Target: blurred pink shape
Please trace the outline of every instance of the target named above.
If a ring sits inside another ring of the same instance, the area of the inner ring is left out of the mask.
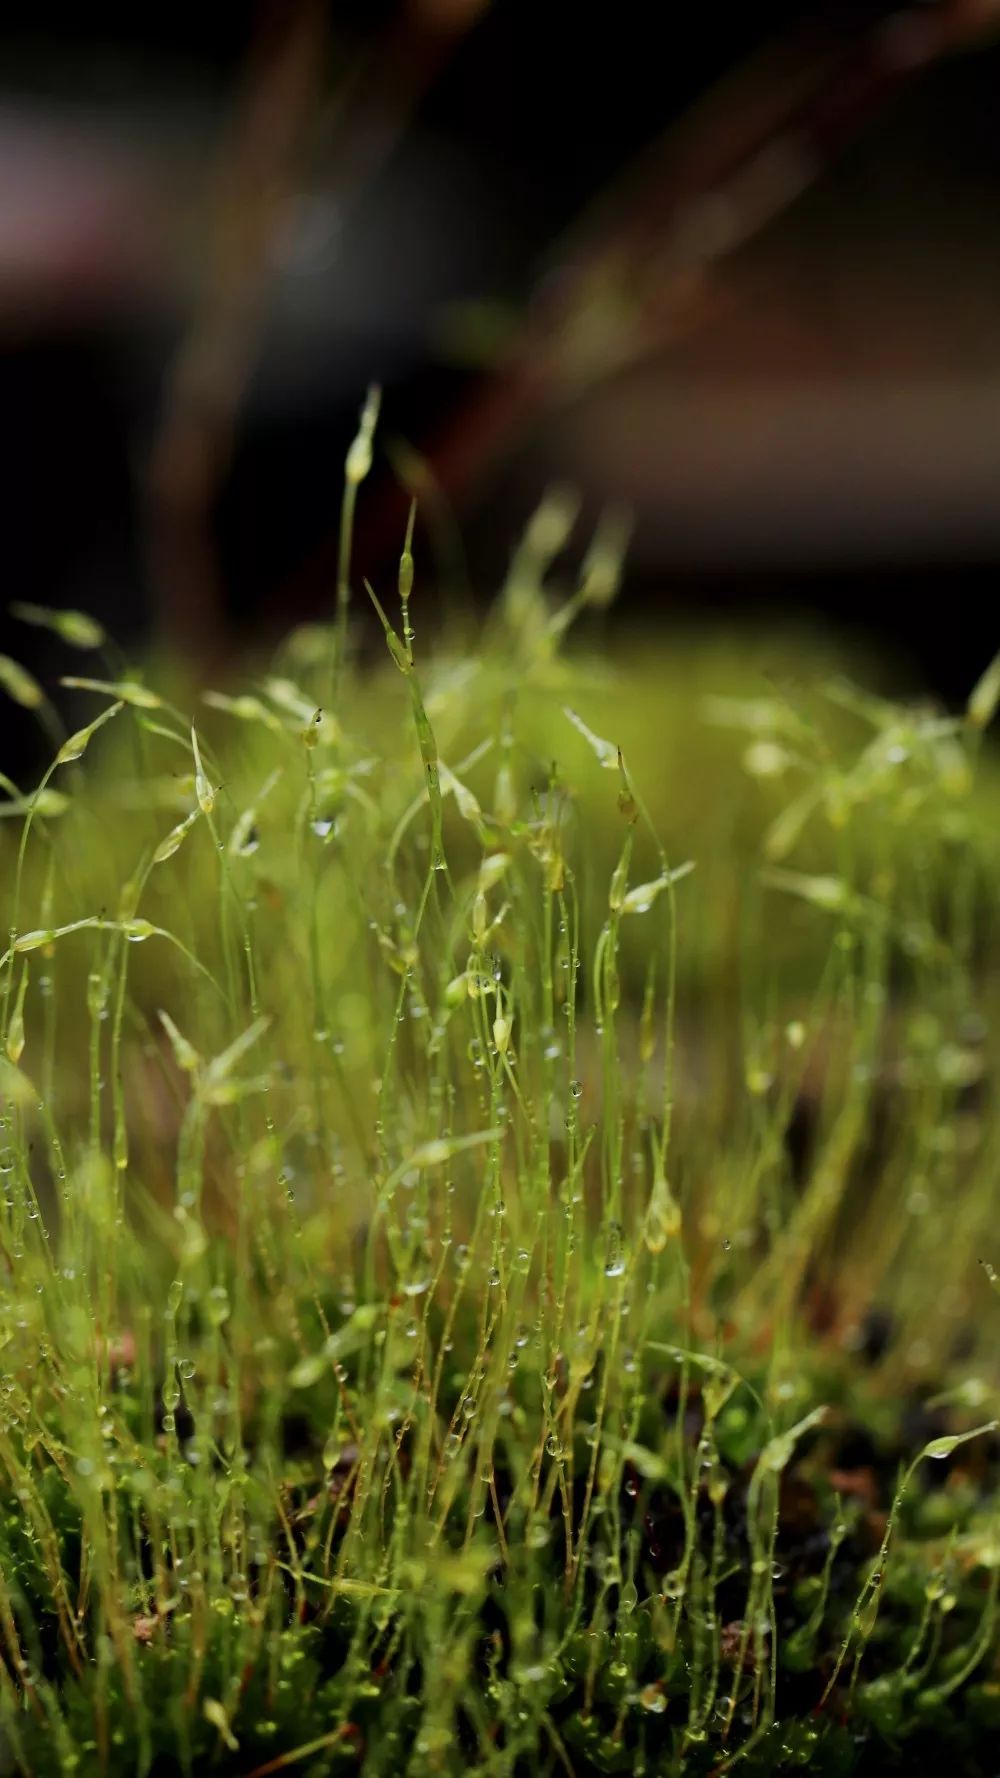
[[[147,169],[128,160],[130,151],[122,141],[103,140],[92,130],[76,123],[54,123],[6,108],[0,110],[0,322],[21,332],[38,324],[68,323],[147,298],[156,291],[162,260],[157,211]]]

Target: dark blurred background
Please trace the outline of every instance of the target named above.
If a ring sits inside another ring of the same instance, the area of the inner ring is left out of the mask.
[[[213,672],[243,641],[331,611],[343,457],[369,380],[384,386],[379,459],[361,498],[356,571],[384,577],[398,555],[408,486],[420,491],[424,559],[433,554],[444,599],[486,599],[538,494],[555,479],[580,489],[585,524],[610,502],[632,509],[634,532],[621,622],[802,621],[887,653],[902,681],[961,699],[997,644],[1000,535],[1000,9],[997,0],[937,0],[937,4],[662,8],[628,2],[589,10],[552,0],[212,3],[198,9],[6,6],[0,26],[0,314],[5,598],[89,609],[132,645],[155,636]],[[35,664],[30,648],[4,618],[0,646]]]

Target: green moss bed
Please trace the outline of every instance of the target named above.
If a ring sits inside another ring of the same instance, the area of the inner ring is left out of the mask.
[[[15,719],[38,728],[47,766],[3,788],[0,873],[7,916],[0,974],[0,1772],[66,1775],[566,1774],[995,1773],[1000,1710],[997,1295],[998,796],[988,730],[1000,690],[996,663],[957,712],[859,687],[853,667],[807,638],[615,642],[615,528],[576,548],[567,504],[553,496],[533,519],[491,612],[479,626],[432,622],[433,577],[405,545],[398,586],[349,603],[349,528],[334,623],[300,629],[208,690],[167,662],[129,663],[86,615],[20,608],[45,637],[52,682],[5,658],[0,675]]]

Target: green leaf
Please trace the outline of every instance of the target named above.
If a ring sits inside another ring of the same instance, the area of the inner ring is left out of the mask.
[[[0,654],[0,686],[14,702],[27,709],[38,709],[45,701],[42,688],[29,672],[12,658],[4,654]]]
[[[822,799],[822,785],[811,785],[800,795],[782,809],[771,824],[764,837],[763,845],[766,855],[776,862],[784,858],[796,843],[809,818]]]
[[[118,701],[103,712],[90,723],[67,738],[60,748],[56,756],[56,764],[70,763],[80,758],[87,748],[94,734],[107,722],[120,712],[124,705],[124,701]]]
[[[30,603],[14,602],[10,608],[12,615],[26,623],[52,631],[70,646],[81,649],[95,649],[101,647],[105,639],[105,631],[98,621],[84,612],[73,609],[54,609]]]
[[[783,1433],[771,1439],[762,1450],[759,1461],[761,1468],[779,1474],[791,1460],[795,1445],[805,1433],[824,1419],[828,1410],[823,1404],[806,1415]]]
[[[38,1104],[38,1088],[24,1072],[4,1055],[0,1055],[0,1093],[13,1104],[25,1109]]]
[[[154,864],[164,862],[176,853],[190,829],[201,816],[202,812],[200,807],[192,811],[179,823],[174,826],[155,850],[152,861]]]
[[[366,1303],[358,1306],[344,1324],[327,1338],[320,1350],[301,1359],[293,1368],[289,1375],[289,1381],[294,1388],[309,1388],[329,1371],[334,1362],[362,1348],[382,1312],[383,1305],[376,1303]]]
[[[970,723],[976,728],[983,729],[991,722],[1000,702],[1000,651],[998,651],[972,690],[967,705],[967,712]]]
[[[203,702],[211,707],[225,712],[245,721],[259,723],[276,733],[285,733],[284,726],[276,715],[257,697],[247,694],[233,696],[207,689],[202,695]]]
[[[106,694],[134,707],[146,710],[163,709],[163,701],[153,692],[139,682],[132,680],[111,681],[75,676],[63,676],[59,683],[68,688],[86,690]]]
[[[1000,1425],[1000,1421],[992,1420],[964,1433],[938,1438],[925,1445],[921,1453],[921,1458],[943,1459],[951,1455],[956,1448],[977,1437],[995,1431]]]
[[[311,723],[316,716],[316,705],[296,683],[286,677],[270,676],[264,682],[264,689],[267,695],[276,706],[298,722]]]
[[[774,869],[762,873],[762,879],[768,886],[789,892],[828,912],[846,912],[856,899],[846,882],[841,878],[830,875],[811,875],[795,871]]]
[[[70,799],[63,793],[50,786],[45,786],[31,796],[18,798],[5,803],[0,803],[0,818],[20,817],[29,813],[48,818],[61,816],[70,806]]]
[[[238,1751],[239,1743],[231,1729],[227,1713],[222,1703],[217,1699],[205,1698],[203,1702],[203,1716],[218,1732],[228,1751]]]
[[[158,1016],[170,1041],[177,1063],[185,1072],[195,1073],[201,1065],[201,1059],[197,1051],[183,1035],[165,1010],[160,1009]]]
[[[477,798],[451,771],[442,761],[439,766],[441,788],[444,793],[453,795],[461,816],[478,830],[482,824],[482,810]]]
[[[209,1063],[205,1078],[205,1085],[208,1090],[216,1089],[227,1078],[236,1064],[260,1038],[269,1026],[270,1021],[265,1015],[257,1019],[222,1052]]]
[[[621,913],[643,913],[647,911],[663,889],[683,879],[695,869],[694,861],[688,861],[674,869],[649,882],[638,885],[626,894],[621,904]]]
[[[617,771],[619,762],[619,751],[616,745],[594,733],[574,710],[568,706],[563,706],[564,714],[588,743],[603,768]]]
[[[216,790],[209,780],[203,767],[197,733],[193,723],[190,730],[192,750],[195,764],[195,791],[201,812],[209,816],[214,809]]]

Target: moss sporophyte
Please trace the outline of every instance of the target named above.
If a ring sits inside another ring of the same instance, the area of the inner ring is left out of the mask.
[[[1000,690],[995,662],[957,715],[860,691],[838,663],[787,637],[701,649],[651,638],[639,653],[605,635],[627,527],[612,515],[573,559],[577,508],[561,491],[547,498],[516,550],[498,601],[478,630],[438,625],[418,510],[410,512],[395,591],[356,601],[352,517],[376,445],[374,393],[349,454],[333,622],[290,633],[267,669],[197,694],[152,662],[125,667],[88,616],[20,605],[14,615],[100,664],[50,697],[12,656],[0,663],[0,686],[38,731],[49,762],[28,785],[2,778],[0,866],[8,914],[0,967],[0,1765],[24,1774],[536,1773],[979,1772],[999,1720],[996,1267],[997,772],[987,730]],[[383,662],[359,664],[352,624],[371,609]]]

